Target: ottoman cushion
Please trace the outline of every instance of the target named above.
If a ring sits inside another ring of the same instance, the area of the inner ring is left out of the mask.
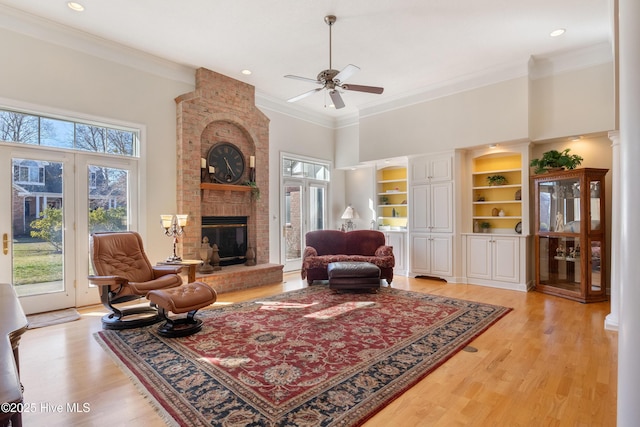
[[[154,303],[168,311],[178,314],[200,309],[201,308],[207,306],[216,301],[217,296],[215,291],[207,285],[201,282],[193,282],[174,288],[159,290],[153,290],[148,293],[147,298]]]
[[[329,285],[330,289],[376,289],[380,287],[380,268],[373,264],[366,262],[335,262],[329,264],[327,270],[329,281]]]

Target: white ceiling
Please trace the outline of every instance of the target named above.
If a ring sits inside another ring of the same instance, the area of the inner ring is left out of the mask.
[[[69,10],[65,0],[0,0],[0,4],[62,24],[66,26],[194,68],[204,67],[253,85],[260,94],[279,102],[315,88],[315,84],[283,78],[287,73],[315,79],[319,71],[329,68],[329,28],[324,22],[324,15],[335,14],[338,20],[333,27],[333,68],[339,70],[351,63],[362,68],[347,83],[385,87],[383,95],[352,92],[342,93],[347,108],[337,110],[325,107],[330,101],[325,90],[299,101],[296,106],[336,118],[355,113],[360,109],[392,101],[450,83],[515,67],[525,67],[530,57],[550,55],[611,41],[611,0],[260,0],[78,0],[86,9],[80,13]],[[548,33],[557,28],[566,28],[564,36],[553,38]],[[247,68],[254,73],[246,77],[239,72]]]

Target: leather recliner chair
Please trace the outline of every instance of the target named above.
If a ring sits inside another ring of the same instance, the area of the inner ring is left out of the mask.
[[[123,232],[105,232],[92,234],[90,242],[91,259],[95,275],[88,276],[90,283],[99,287],[101,302],[111,312],[102,318],[103,329],[125,329],[150,325],[163,320],[154,304],[142,305],[122,306],[122,304],[146,297],[148,292],[152,290],[173,288],[182,285],[182,279],[178,274],[183,266],[152,266],[144,251],[141,237],[137,232],[127,231]]]

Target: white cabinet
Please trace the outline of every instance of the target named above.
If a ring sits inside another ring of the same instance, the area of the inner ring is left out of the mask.
[[[392,246],[395,260],[394,274],[403,275],[407,275],[406,256],[406,243],[405,232],[384,232],[387,246]]]
[[[525,256],[524,252],[526,245],[520,241],[525,238],[487,234],[468,234],[466,238],[466,275],[468,283],[478,284],[513,289],[526,290],[527,285],[521,270],[522,260]],[[517,284],[517,287],[510,284]]]
[[[411,196],[410,200],[411,212],[410,219],[412,232],[426,232],[430,233],[437,232],[448,233],[453,232],[453,186],[451,182],[443,182],[443,183],[415,185],[411,186]]]
[[[453,275],[452,251],[452,236],[447,234],[419,234],[415,233],[411,235],[411,271],[413,275],[425,275],[441,277],[449,277]]]
[[[452,165],[453,159],[452,155],[444,155],[438,156],[418,157],[411,159],[410,167],[411,173],[411,183],[426,183],[444,181],[451,181],[453,178],[453,169]]]

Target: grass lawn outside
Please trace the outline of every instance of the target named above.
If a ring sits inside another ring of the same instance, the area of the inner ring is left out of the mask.
[[[63,280],[63,261],[62,253],[56,251],[50,243],[31,238],[20,238],[14,239],[13,246],[13,282],[16,286],[47,282],[59,281]]]

